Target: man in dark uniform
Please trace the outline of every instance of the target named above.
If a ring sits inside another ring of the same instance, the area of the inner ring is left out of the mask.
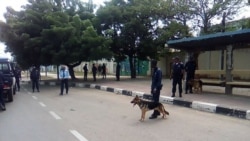
[[[16,81],[17,90],[20,91],[20,85],[21,73],[21,69],[20,71],[19,67],[16,66],[14,72],[15,77]]]
[[[1,71],[0,72],[0,106],[1,110],[6,110],[5,106],[5,102],[3,96],[3,91],[4,81],[4,77]]]
[[[87,64],[85,64],[83,68],[84,72],[84,80],[87,81],[87,77],[88,71]]]
[[[172,82],[172,97],[175,97],[176,89],[176,85],[178,84],[179,93],[179,97],[182,97],[182,79],[184,79],[184,64],[181,62],[180,61],[179,57],[175,57],[174,60],[172,67],[172,71],[171,75],[170,80],[173,79]]]
[[[118,61],[116,68],[116,80],[119,81],[120,81],[120,65]]]
[[[92,66],[93,80],[96,81],[97,67],[95,66],[95,62]]]
[[[194,79],[196,66],[196,62],[195,62],[193,57],[191,56],[190,55],[188,62],[186,63],[184,69],[185,67],[186,75],[186,81],[185,90],[185,94],[187,94],[189,89],[189,93],[194,93],[192,91],[192,85],[190,85],[189,81],[193,79]]]
[[[160,91],[162,88],[162,72],[157,66],[157,62],[156,60],[152,60],[151,63],[151,67],[153,71],[152,76],[151,91],[151,93],[153,97],[153,101],[157,103],[159,102],[160,92]],[[153,119],[158,118],[156,117],[160,115],[159,111],[155,110],[154,110],[153,114],[149,117],[149,119]]]
[[[30,78],[32,82],[32,89],[34,93],[34,89],[36,88],[38,93],[39,91],[39,84],[40,74],[40,70],[35,67],[34,67],[31,72],[30,77]]]

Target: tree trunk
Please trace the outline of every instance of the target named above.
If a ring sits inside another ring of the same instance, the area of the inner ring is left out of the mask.
[[[81,61],[78,62],[73,64],[67,64],[67,65],[69,72],[70,75],[72,80],[75,80],[76,78],[74,72],[74,67],[79,66],[81,63]]]
[[[134,58],[133,56],[129,56],[130,69],[131,73],[131,78],[133,78],[131,79],[136,78],[136,70]]]
[[[76,78],[74,72],[74,67],[70,66],[68,66],[69,73],[71,77],[72,80],[75,80]]]

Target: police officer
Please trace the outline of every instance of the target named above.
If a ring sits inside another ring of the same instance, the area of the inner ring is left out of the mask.
[[[32,72],[31,70],[30,78],[32,82],[32,89],[34,93],[35,87],[37,90],[38,93],[39,91],[39,83],[40,75],[40,71],[37,67],[33,67]]]
[[[21,73],[21,69],[20,71],[19,67],[16,66],[14,72],[15,77],[16,81],[17,90],[20,91],[20,85]]]
[[[152,60],[151,62],[151,66],[153,71],[152,76],[151,91],[151,93],[153,97],[153,102],[159,103],[157,102],[159,102],[160,92],[161,88],[162,90],[162,72],[157,66],[157,62],[156,60]],[[158,118],[156,117],[160,115],[159,111],[155,110],[154,110],[153,114],[149,117],[149,119],[153,119]]]
[[[192,85],[190,85],[189,81],[193,79],[194,79],[196,66],[196,62],[195,62],[193,57],[191,56],[190,55],[188,62],[186,63],[184,69],[185,67],[186,75],[186,81],[185,90],[185,94],[187,94],[189,89],[189,93],[194,93],[192,91]]]
[[[5,106],[5,102],[3,97],[3,93],[4,79],[3,73],[0,71],[0,106],[1,110],[4,110],[2,111],[6,110]]]
[[[179,58],[177,55],[174,59],[174,61],[172,67],[172,71],[171,75],[170,80],[173,79],[172,82],[172,97],[175,97],[176,89],[176,85],[178,84],[179,93],[179,97],[182,97],[182,79],[184,79],[184,64],[182,62],[181,63]]]
[[[87,81],[88,68],[86,63],[83,68],[84,72],[84,80]]]

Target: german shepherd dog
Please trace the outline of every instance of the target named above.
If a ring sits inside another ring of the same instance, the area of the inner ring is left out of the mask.
[[[133,105],[133,106],[138,105],[141,110],[142,114],[141,112],[141,117],[140,121],[144,121],[146,112],[150,110],[158,110],[161,114],[162,112],[162,118],[165,118],[167,113],[168,116],[169,114],[170,113],[166,111],[163,105],[164,104],[162,104],[158,102],[152,102],[140,99],[137,95],[136,96],[131,102]]]
[[[193,80],[189,80],[188,84],[189,82],[189,85],[191,85],[194,91],[194,92],[198,93],[202,93],[202,81],[199,79],[191,79]]]

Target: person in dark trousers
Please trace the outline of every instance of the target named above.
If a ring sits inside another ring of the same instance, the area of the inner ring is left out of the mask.
[[[20,84],[21,74],[21,70],[17,67],[15,67],[14,73],[16,81],[17,90],[20,91]]]
[[[68,79],[70,78],[68,68],[67,70],[65,66],[61,66],[59,73],[59,79],[61,80],[60,89],[60,95],[63,95],[64,87],[66,91],[66,94],[68,94],[69,87],[68,86]]]
[[[87,81],[87,77],[88,71],[87,64],[85,64],[83,68],[84,72],[84,80]]]
[[[103,62],[102,69],[102,73],[103,79],[106,79],[106,66]]]
[[[120,81],[120,65],[121,64],[117,63],[116,70],[116,80],[119,81]]]
[[[175,97],[176,90],[176,86],[178,83],[179,97],[182,97],[182,81],[184,78],[184,64],[181,62],[180,61],[179,57],[175,57],[174,60],[172,67],[172,73],[171,71],[170,81],[172,78],[172,96],[170,97]]]
[[[40,74],[40,70],[36,67],[34,67],[31,71],[30,78],[32,82],[32,89],[34,93],[35,87],[38,93],[39,91],[39,84]]]
[[[92,66],[93,79],[95,82],[96,80],[97,68],[94,63]]]
[[[195,75],[196,63],[193,57],[191,56],[190,55],[188,62],[185,64],[184,69],[185,67],[186,77],[185,92],[185,94],[187,94],[189,90],[189,93],[193,93],[192,90],[192,85],[190,85],[189,81],[193,79],[194,79]]]
[[[102,65],[100,63],[98,66],[98,77],[101,76],[102,72]]]
[[[153,97],[153,102],[159,103],[157,102],[159,102],[160,92],[162,88],[162,71],[157,66],[157,62],[156,60],[152,60],[151,63],[152,73],[153,71],[152,76],[151,91],[151,93]],[[154,110],[153,114],[149,117],[149,119],[153,119],[158,118],[156,117],[160,115],[159,111],[155,110]]]
[[[4,77],[2,72],[0,70],[0,106],[1,110],[4,110],[2,111],[6,110],[5,106],[5,102],[3,97],[3,93],[4,81]]]

